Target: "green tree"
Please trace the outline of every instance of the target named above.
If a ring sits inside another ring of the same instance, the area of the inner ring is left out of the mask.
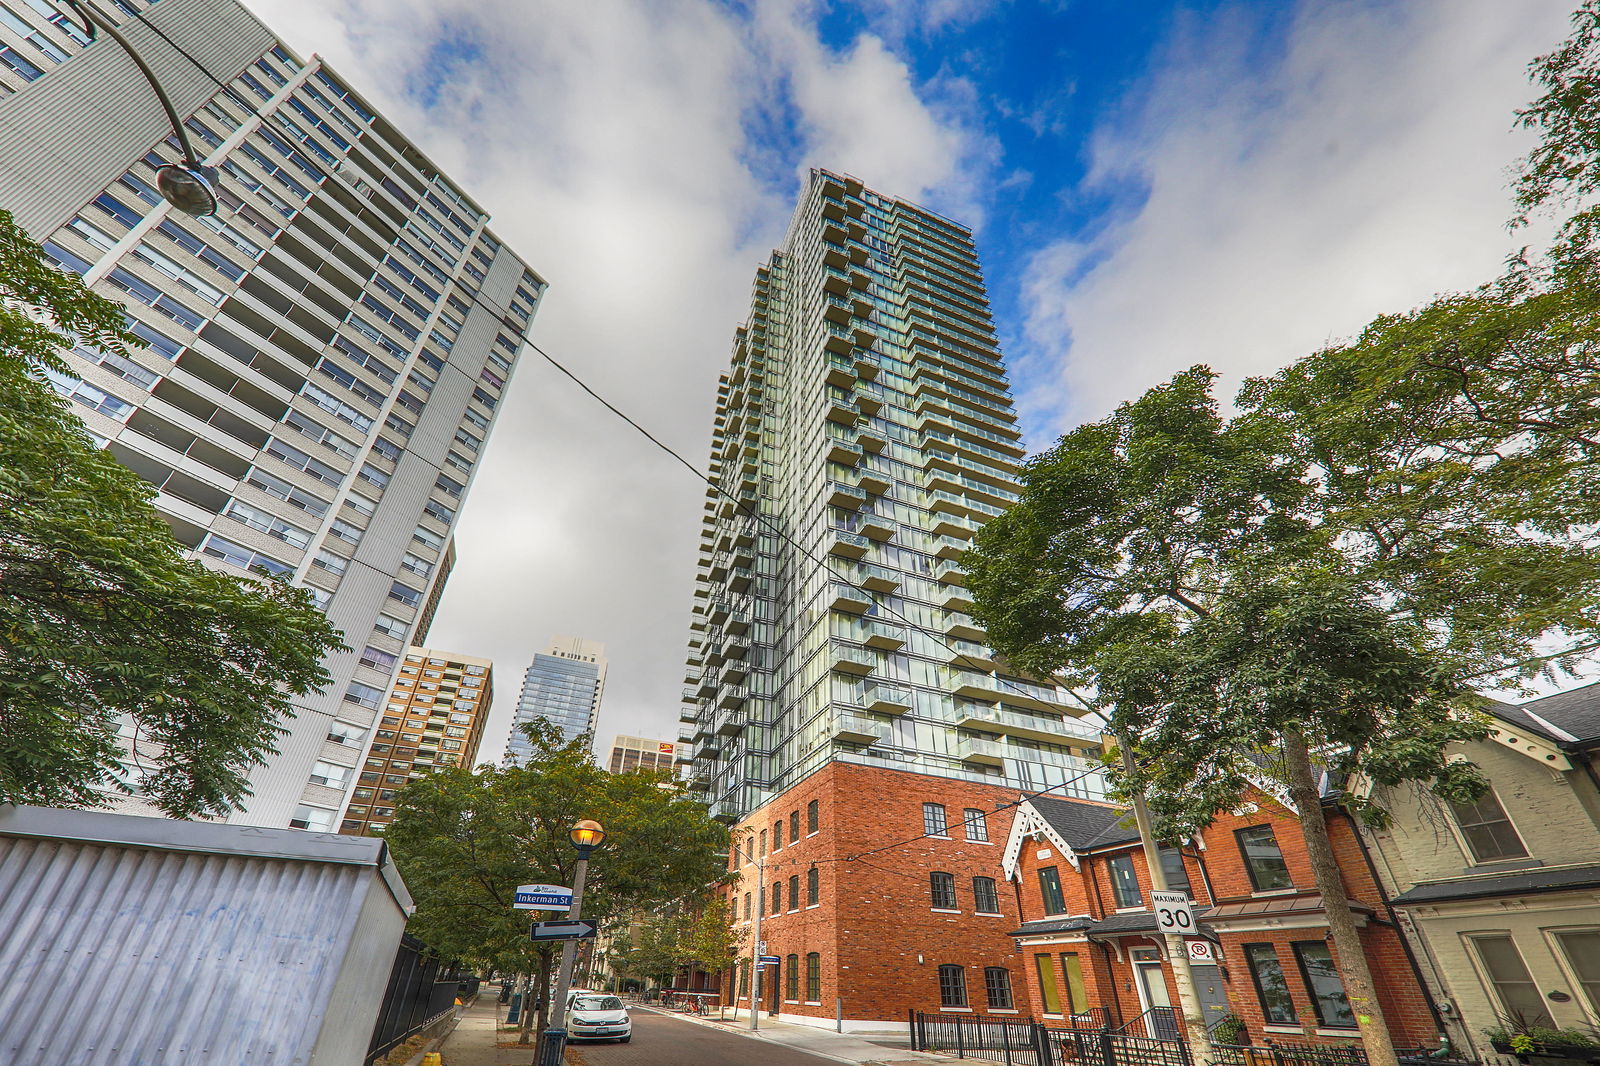
[[[103,807],[107,790],[132,791],[123,778],[119,721],[131,722],[137,739],[153,742],[159,754],[140,760],[135,784],[161,809],[175,818],[226,814],[247,795],[247,773],[273,752],[294,697],[318,691],[329,680],[321,660],[341,645],[338,635],[304,592],[276,581],[253,582],[219,573],[189,559],[151,504],[154,490],[100,449],[44,377],[65,371],[60,354],[79,342],[123,354],[137,344],[116,305],[88,291],[77,276],[55,269],[5,212],[0,210],[0,803]]]
[[[1208,370],[1197,368],[1063,437],[1056,447],[1026,464],[1022,501],[982,529],[966,558],[978,616],[998,651],[1026,670],[1090,686],[1120,732],[1133,738],[1136,771],[1118,782],[1124,793],[1145,792],[1161,838],[1180,840],[1263,785],[1286,793],[1298,810],[1351,1004],[1374,1066],[1395,1061],[1323,820],[1318,771],[1362,776],[1382,789],[1418,782],[1449,798],[1469,798],[1484,788],[1475,767],[1448,759],[1448,746],[1486,731],[1472,684],[1571,664],[1545,646],[1584,647],[1596,636],[1600,561],[1566,497],[1572,467],[1561,451],[1462,452],[1460,441],[1484,428],[1473,413],[1405,380],[1374,386],[1372,352],[1334,349],[1306,358],[1272,379],[1247,384],[1233,420],[1219,415]],[[1371,822],[1384,817],[1380,802],[1351,795],[1345,799]]]
[[[596,819],[607,829],[606,841],[592,855],[582,915],[604,922],[660,906],[717,881],[726,870],[727,828],[709,818],[705,807],[678,791],[665,773],[648,770],[614,775],[598,768],[579,741],[563,745],[557,729],[540,720],[526,727],[535,751],[525,766],[444,769],[410,783],[398,794],[394,822],[385,835],[418,908],[407,928],[443,956],[534,978],[542,1026],[554,953],[548,945],[534,946],[528,938],[529,913],[510,908],[516,886],[526,883],[571,884],[577,856],[568,836],[571,825],[582,817]],[[521,1038],[526,1043],[533,1024],[530,1014]]]

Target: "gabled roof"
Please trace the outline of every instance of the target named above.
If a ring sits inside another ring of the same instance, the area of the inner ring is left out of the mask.
[[[1080,852],[1097,848],[1135,842],[1140,839],[1137,829],[1131,825],[1131,813],[1127,808],[1042,796],[1038,796],[1029,801],[1065,844]]]
[[[1600,745],[1600,682],[1537,699],[1511,709],[1517,717],[1508,719],[1535,730],[1568,748],[1583,749]],[[1502,704],[1489,710],[1500,717]]]

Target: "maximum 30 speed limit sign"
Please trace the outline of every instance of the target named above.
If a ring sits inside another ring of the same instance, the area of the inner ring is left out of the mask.
[[[1184,935],[1193,935],[1197,929],[1192,902],[1185,892],[1152,892],[1152,901],[1157,920],[1157,927],[1160,932]]]

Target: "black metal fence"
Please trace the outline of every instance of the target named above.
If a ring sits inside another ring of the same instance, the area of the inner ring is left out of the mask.
[[[1094,1012],[1071,1016],[1062,1025],[1048,1026],[1031,1020],[910,1012],[911,1048],[1018,1066],[1207,1066],[1197,1062],[1182,1035],[1179,1020],[1171,1008],[1155,1008],[1114,1029],[1108,1013],[1098,1007]],[[1359,1045],[1267,1044],[1260,1046],[1215,1045],[1211,1066],[1369,1066],[1366,1054]],[[1425,1051],[1400,1052],[1401,1066],[1480,1066],[1459,1060],[1432,1059]]]
[[[409,935],[403,934],[365,1060],[369,1064],[380,1060],[396,1047],[441,1019],[450,1012],[463,988],[462,976],[442,965],[438,959],[428,955],[422,942]]]

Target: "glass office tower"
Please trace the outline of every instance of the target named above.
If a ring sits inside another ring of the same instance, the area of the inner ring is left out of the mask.
[[[16,0],[0,9],[0,202],[61,266],[125,308],[130,326],[148,346],[126,357],[82,347],[52,381],[111,454],[159,489],[154,504],[195,557],[230,574],[275,574],[309,589],[352,648],[327,662],[333,681],[324,694],[299,701],[277,755],[251,774],[252,794],[231,821],[270,826],[337,826],[397,669],[448,566],[446,552],[545,283],[489,231],[487,213],[323,61],[297,57],[235,0],[126,0],[98,5],[158,72],[204,162],[218,168],[220,212],[200,220],[172,210],[155,192],[155,167],[178,158],[171,127],[127,53],[106,35],[92,43],[46,0]]]
[[[601,699],[603,695],[607,666],[602,642],[567,636],[555,637],[548,651],[536,655],[527,670],[512,722],[505,758],[506,763],[526,764],[533,755],[533,747],[521,727],[537,719],[544,719],[561,730],[563,744],[588,734],[591,751]]]
[[[749,320],[736,331],[730,368],[719,384],[711,469],[715,487],[707,492],[680,734],[691,784],[721,817],[736,821],[829,762],[840,761],[1025,789],[1059,786],[1058,795],[1099,796],[1103,788],[1091,757],[1100,744],[1099,728],[1079,723],[1056,687],[1010,672],[983,642],[958,560],[979,525],[1015,500],[1021,446],[971,233],[952,221],[827,171],[813,171],[781,249],[756,273]]]

